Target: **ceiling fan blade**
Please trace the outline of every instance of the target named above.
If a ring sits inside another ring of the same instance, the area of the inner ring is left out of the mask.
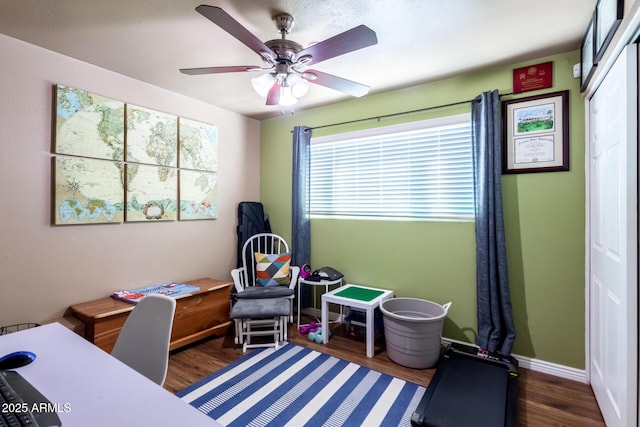
[[[218,73],[244,72],[251,71],[259,71],[264,69],[256,66],[222,66],[220,67],[212,67],[190,68],[180,69],[180,72],[190,75],[215,74]]]
[[[369,92],[370,87],[360,83],[355,82],[333,75],[315,70],[308,70],[301,76],[306,80],[312,83],[327,87],[356,97],[361,97],[365,95]],[[309,75],[316,75],[315,79],[307,77]]]
[[[195,10],[214,23],[251,49],[263,58],[267,56],[274,60],[277,56],[272,50],[253,34],[222,9],[218,7],[206,5],[197,6]]]
[[[312,58],[304,64],[310,65],[360,49],[377,44],[377,37],[375,32],[364,25],[360,25],[330,38],[310,46],[300,51],[296,55],[296,61],[306,56],[310,56]]]
[[[281,85],[279,82],[275,82],[274,84],[269,91],[269,92],[266,99],[266,105],[275,105],[279,104],[281,91],[280,92]]]

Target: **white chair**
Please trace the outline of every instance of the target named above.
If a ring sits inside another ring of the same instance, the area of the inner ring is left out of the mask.
[[[291,303],[289,322],[293,322],[293,303],[295,292],[295,288],[298,282],[300,267],[296,266],[290,265],[289,270],[289,277],[286,285],[278,286],[260,286],[257,280],[255,253],[259,253],[273,255],[290,253],[289,247],[285,239],[276,234],[270,233],[259,233],[249,238],[244,244],[242,250],[242,267],[231,270],[231,275],[233,279],[236,293],[237,299],[248,298],[256,299],[259,298],[280,298],[284,297],[289,299]]]
[[[293,303],[300,267],[290,265],[290,252],[288,244],[281,236],[271,233],[260,233],[250,237],[244,244],[241,253],[242,267],[232,270],[231,274],[234,281],[236,302],[231,309],[231,316],[235,322],[235,344],[243,344],[243,350],[259,346],[273,346],[277,348],[287,340],[287,323],[293,322]],[[273,342],[258,344],[253,344],[250,339],[254,336],[273,336]],[[256,260],[256,252],[265,255],[263,260]],[[269,282],[267,286],[260,282]],[[277,281],[283,284],[274,283]]]
[[[169,346],[176,304],[175,299],[164,295],[149,295],[140,300],[123,325],[111,354],[127,365],[161,386],[164,384],[167,372],[169,355]]]

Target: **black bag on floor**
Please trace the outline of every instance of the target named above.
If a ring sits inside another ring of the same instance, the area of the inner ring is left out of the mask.
[[[249,237],[261,233],[270,233],[271,229],[269,221],[264,212],[263,204],[259,202],[240,202],[238,206],[237,247],[237,266],[238,268],[242,266],[242,247]]]

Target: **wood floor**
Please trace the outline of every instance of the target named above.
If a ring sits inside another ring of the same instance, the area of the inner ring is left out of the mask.
[[[585,384],[521,368],[519,378],[518,426],[557,426],[605,426],[590,386]],[[210,339],[171,354],[167,378],[164,387],[174,393],[236,360],[243,356],[242,349],[234,344],[232,329],[226,337]],[[290,342],[332,355],[408,381],[427,386],[436,369],[416,370],[398,365],[388,358],[384,349],[384,339],[377,343],[375,358],[366,358],[364,342],[348,336],[339,325],[334,327],[334,335],[327,345],[310,342],[306,335],[299,334],[294,327],[290,327]]]

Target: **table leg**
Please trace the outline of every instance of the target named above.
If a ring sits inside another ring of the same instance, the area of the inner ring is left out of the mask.
[[[321,303],[322,308],[321,313],[322,335],[324,345],[325,344],[327,344],[329,339],[328,318],[328,302],[327,302],[321,297],[322,302]]]
[[[371,307],[366,309],[366,353],[369,358],[374,357],[374,308]]]
[[[298,292],[297,305],[298,303],[297,310],[297,325],[299,331],[300,329],[301,309],[301,303],[300,299],[301,295],[301,290],[302,282],[301,284],[299,280],[298,287]]]

